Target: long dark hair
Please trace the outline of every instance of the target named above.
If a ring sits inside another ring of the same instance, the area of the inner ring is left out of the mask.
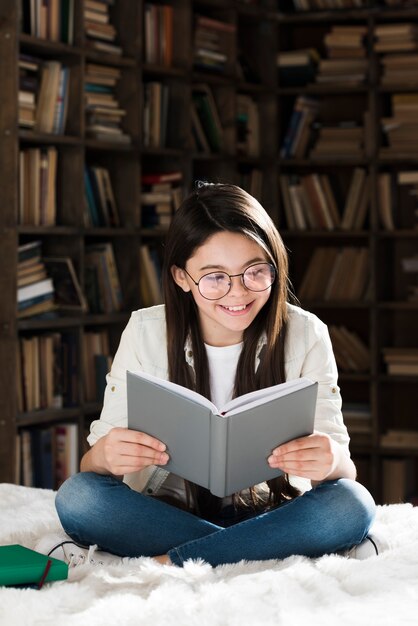
[[[163,272],[163,286],[166,311],[168,363],[169,380],[195,390],[210,399],[211,394],[209,380],[207,355],[201,333],[196,305],[190,292],[185,292],[174,282],[171,271],[173,265],[184,269],[187,261],[200,246],[213,234],[224,231],[242,234],[250,238],[260,246],[276,269],[277,275],[268,300],[251,325],[244,331],[242,351],[238,362],[234,388],[234,397],[285,381],[284,353],[287,319],[287,303],[289,295],[288,264],[287,253],[281,237],[270,217],[257,200],[239,187],[231,184],[209,184],[202,184],[186,198],[175,214],[166,239]],[[271,503],[276,504],[299,493],[284,478],[269,481]],[[191,340],[194,363],[194,372],[188,365],[184,357],[184,345],[189,336]],[[264,332],[268,341],[263,349],[259,367],[255,369],[257,346]],[[252,500],[255,505],[257,497],[252,489]],[[212,509],[214,500],[209,498]]]

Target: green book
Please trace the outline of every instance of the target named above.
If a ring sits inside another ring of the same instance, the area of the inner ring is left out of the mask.
[[[45,555],[17,544],[12,545],[0,546],[0,586],[11,585],[38,584],[44,582],[67,579],[68,575],[68,565],[62,561]],[[51,564],[43,582],[42,580],[49,560]]]

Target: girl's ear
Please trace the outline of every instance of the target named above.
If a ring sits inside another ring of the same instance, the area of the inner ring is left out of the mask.
[[[190,292],[191,289],[187,280],[187,275],[183,269],[173,265],[171,268],[171,273],[174,280],[177,285],[185,292]]]

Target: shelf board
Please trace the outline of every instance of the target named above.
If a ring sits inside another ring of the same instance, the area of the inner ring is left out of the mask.
[[[116,325],[126,323],[129,319],[131,312],[118,312],[120,313],[102,314],[85,314],[80,318],[81,322],[84,327],[94,325]]]
[[[371,308],[372,302],[343,300],[339,301],[333,301],[303,301],[302,306],[308,310],[311,309],[367,309]]]
[[[323,238],[338,239],[369,239],[371,234],[367,231],[339,230],[286,230],[280,229],[281,235],[286,238],[309,239]]]
[[[72,420],[73,421],[79,417],[80,413],[81,407],[70,407],[72,408],[54,409],[42,409],[25,413],[21,413],[16,416],[16,423],[18,428],[36,425],[48,425],[55,422],[64,422]]]
[[[22,320],[18,320],[17,326],[19,331],[34,330],[48,330],[53,329],[76,328],[81,327],[81,320],[77,313],[71,316],[62,312],[45,313],[43,317],[41,316],[35,317]]]
[[[189,68],[180,67],[172,66],[169,67],[167,66],[149,63],[144,63],[142,66],[143,75],[150,75],[157,76],[161,78],[167,77],[168,78],[175,78],[179,79],[188,80],[189,78]]]
[[[418,381],[418,374],[414,375],[406,375],[382,374],[378,376],[378,381],[385,384],[392,384],[401,383],[412,384],[416,385]]]
[[[81,136],[75,136],[56,134],[40,133],[30,130],[19,129],[18,135],[21,142],[35,144],[50,144],[59,145],[82,146],[83,140]]]
[[[368,166],[371,162],[371,158],[358,158],[346,157],[334,155],[326,158],[317,159],[309,158],[298,159],[292,158],[286,158],[278,157],[278,165],[282,167],[290,167],[317,168],[335,166],[341,167],[341,166],[345,167]]]
[[[46,226],[24,225],[18,225],[17,230],[19,235],[42,236],[78,236],[81,232],[79,228],[71,226]]]
[[[405,311],[414,311],[418,310],[418,301],[380,301],[377,305],[378,309],[386,310]]]
[[[349,85],[345,84],[333,83],[322,84],[316,83],[312,83],[304,86],[294,87],[279,86],[277,91],[279,95],[286,96],[298,96],[302,94],[320,95],[337,94],[367,94],[373,85],[367,84]]]
[[[371,10],[367,8],[363,9],[338,9],[323,11],[308,11],[289,13],[279,12],[277,15],[277,22],[282,25],[291,24],[315,23],[328,22],[344,22],[351,19],[359,20],[363,20],[367,23],[368,16]]]
[[[87,149],[98,151],[109,152],[127,152],[125,153],[133,152],[137,149],[134,141],[130,143],[115,142],[96,140],[98,139],[87,138],[84,143]]]
[[[85,56],[87,62],[91,62],[100,64],[105,65],[114,66],[124,68],[131,68],[136,67],[138,63],[136,59],[133,58],[95,50],[90,48],[83,49]]]
[[[416,229],[396,229],[392,231],[379,231],[377,234],[378,237],[382,239],[394,239],[398,238],[403,239],[413,239],[418,238],[418,228]]]
[[[33,51],[39,54],[45,54],[52,55],[55,57],[60,57],[64,56],[76,58],[81,57],[83,51],[82,48],[72,45],[60,42],[54,42],[46,39],[42,39],[22,32],[19,36],[19,42],[24,51],[29,50]]]

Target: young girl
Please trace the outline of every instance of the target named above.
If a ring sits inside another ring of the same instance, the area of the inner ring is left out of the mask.
[[[93,422],[88,440],[92,447],[81,460],[81,472],[66,481],[57,494],[56,507],[64,529],[78,545],[97,544],[100,549],[121,556],[152,556],[165,563],[180,565],[186,560],[200,558],[214,566],[245,560],[281,559],[296,554],[314,557],[348,549],[365,539],[376,512],[370,493],[355,480],[356,471],[348,450],[349,438],[342,418],[336,366],[327,329],[317,317],[288,302],[288,262],[284,244],[270,217],[256,200],[240,188],[229,184],[203,184],[186,199],[175,215],[166,240],[163,285],[166,304],[134,312],[124,332],[108,378],[101,418]],[[163,469],[169,459],[164,442],[127,428],[126,370],[147,372],[199,391],[219,406],[235,396],[305,375],[319,384],[314,434],[276,447],[274,440],[266,465],[283,470],[285,476],[253,487],[223,500]]]

